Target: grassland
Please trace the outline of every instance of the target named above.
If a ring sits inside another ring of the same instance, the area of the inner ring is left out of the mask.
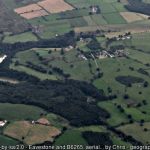
[[[75,144],[79,145],[81,144],[82,145],[87,145],[87,143],[83,137],[82,136],[80,131],[74,130],[67,130],[65,133],[58,138],[56,140],[55,145],[67,145],[71,144],[72,145],[77,145]]]
[[[123,126],[122,126],[116,129],[123,131],[125,134],[132,136],[136,139],[143,142],[145,145],[150,143],[149,133],[150,131],[149,126],[150,128],[149,123],[148,121],[148,123],[144,123],[144,126],[141,127],[138,123],[130,124]],[[144,131],[144,129],[146,129],[149,131]]]
[[[150,113],[149,109],[150,105],[149,96],[150,98],[149,87],[144,87],[142,83],[136,83],[129,86],[124,85],[117,81],[115,77],[122,76],[129,76],[140,77],[150,84],[150,80],[149,76],[143,74],[138,71],[141,68],[145,70],[150,74],[150,70],[148,64],[150,64],[150,32],[144,32],[146,33],[133,34],[131,39],[127,39],[113,42],[107,47],[105,47],[107,39],[104,37],[96,37],[96,38],[102,47],[108,48],[112,47],[110,46],[122,45],[126,46],[125,51],[129,53],[127,57],[116,58],[96,59],[98,66],[103,73],[101,78],[94,80],[93,84],[99,89],[103,89],[106,95],[109,96],[114,94],[118,96],[111,101],[99,102],[98,106],[103,108],[109,112],[111,116],[106,122],[110,125],[123,132],[146,144],[149,142],[149,131]],[[24,24],[17,30],[11,30],[14,32],[21,32],[20,34],[6,35],[7,34],[2,32],[0,36],[4,43],[10,43],[32,41],[36,41],[40,39],[49,39],[65,33],[78,28],[78,32],[87,31],[94,31],[105,26],[110,30],[115,28],[119,34],[122,33],[121,29],[133,27],[148,27],[149,21],[144,18],[142,20],[131,23],[128,22],[119,14],[123,12],[129,12],[124,8],[124,3],[120,3],[115,0],[65,0],[77,9],[67,11],[29,20],[23,20],[19,18],[20,23]],[[97,67],[93,59],[85,60],[79,57],[79,51],[74,48],[68,51],[63,50],[63,54],[61,48],[55,49],[46,48],[32,49],[17,53],[13,59],[10,68],[19,71],[35,76],[42,80],[48,79],[51,80],[64,79],[63,75],[54,71],[55,68],[63,70],[63,74],[69,74],[71,79],[80,80],[90,82],[93,78],[96,72]],[[46,113],[41,109],[36,107],[23,105],[4,104],[0,104],[0,115],[11,122],[3,132],[7,135],[29,144],[38,144],[50,139],[48,134],[52,128],[37,125],[33,126],[26,122],[12,122],[13,121],[38,119],[41,113]],[[63,129],[65,127],[69,128],[60,136],[56,140],[55,145],[78,144],[88,145],[82,135],[83,131],[103,132],[107,132],[106,128],[102,126],[90,126],[78,128],[74,128],[70,127],[69,122],[63,118],[57,115],[49,113],[44,116],[49,120],[51,124],[59,129]],[[37,27],[38,29],[37,36],[38,34],[39,39],[29,31],[24,33],[21,31],[27,28],[26,23],[29,23],[32,28]],[[111,138],[114,144],[121,145],[131,145],[128,143],[124,142],[118,137],[111,132]],[[76,46],[85,52],[92,52],[87,46],[87,42],[78,41]],[[90,14],[90,5],[98,5],[100,9],[100,14]],[[17,4],[11,1],[7,0],[4,2],[13,8],[23,6],[24,4],[20,2]],[[29,62],[36,66],[44,68],[47,73],[43,73],[28,66]],[[0,141],[4,142],[7,141],[13,144],[15,141],[1,135],[0,137]],[[146,122],[143,127],[139,126],[141,119]],[[13,13],[13,19],[16,19],[16,15]],[[123,110],[118,109],[119,105]],[[29,0],[24,3],[29,4]],[[128,95],[127,99],[123,96]],[[43,60],[47,60],[46,64]],[[19,62],[18,66],[15,62]],[[132,121],[132,125],[128,123]],[[148,131],[144,131],[145,127]],[[112,90],[110,93],[108,89]],[[20,112],[19,116],[16,114]],[[143,102],[144,99],[146,103]]]
[[[47,118],[51,125],[52,125],[60,129],[62,129],[64,127],[68,127],[69,126],[69,122],[65,119],[60,116],[56,115],[57,114],[48,113],[45,117]]]
[[[126,22],[123,18],[123,17],[119,15],[121,14],[115,13],[110,13],[108,14],[104,14],[103,17],[107,20],[105,21],[109,24],[125,24]]]
[[[27,51],[18,53],[15,57],[16,57],[15,60],[18,60],[20,63],[21,64],[25,65],[27,61],[34,60],[33,63],[36,65],[40,65],[44,67],[45,67],[48,71],[50,67],[49,66],[57,67],[64,70],[65,73],[71,74],[72,78],[81,80],[81,79],[89,81],[88,80],[92,77],[92,73],[91,75],[88,65],[88,61],[84,61],[76,56],[78,53],[76,50],[72,50],[68,52],[65,53],[63,57],[60,53],[60,51],[54,51],[50,54],[49,55],[47,50],[47,52],[42,49],[37,49],[37,51],[35,49],[34,51],[32,50]],[[60,78],[60,76],[55,73],[54,73],[51,75],[46,74],[38,72],[24,66],[18,65],[20,66],[14,66],[13,63],[10,67],[16,70],[23,71],[27,72],[26,73],[34,75],[40,78],[41,79],[53,79]],[[58,61],[50,61],[48,65],[44,65],[39,61],[37,55],[36,57],[35,51],[39,53],[39,55],[43,56],[44,58],[44,54],[46,59],[52,60],[53,58],[57,60]],[[83,72],[86,72],[86,77],[83,77]],[[70,66],[72,63],[74,66],[72,69]],[[65,60],[62,58],[65,57]],[[35,74],[31,73],[34,72],[35,72]],[[78,74],[78,75],[75,74],[79,73]]]
[[[109,102],[100,102],[98,105],[103,108],[107,110],[110,114],[112,114],[110,118],[107,120],[108,124],[113,125],[111,126],[120,125],[121,123],[125,123],[129,122],[129,121],[126,114],[120,112],[117,108],[118,107],[113,104],[115,103]]]
[[[33,41],[37,41],[37,37],[30,32],[26,32],[24,33],[15,35],[11,35],[5,36],[3,42],[6,43],[13,43],[22,42]]]
[[[143,113],[144,109],[149,107],[149,100],[145,97],[149,97],[149,88],[144,88],[142,84],[133,84],[132,87],[127,87],[124,85],[119,83],[115,78],[122,75],[128,76],[128,75],[142,78],[143,79],[148,82],[150,82],[149,77],[137,71],[141,68],[146,70],[149,68],[144,64],[150,63],[149,58],[149,54],[144,51],[140,51],[136,49],[132,48],[126,48],[126,51],[129,53],[128,58],[115,58],[97,59],[98,66],[102,69],[103,74],[102,78],[95,80],[93,84],[98,88],[104,90],[107,96],[108,94],[109,96],[108,89],[109,86],[112,90],[112,94],[116,94],[117,98],[111,102],[102,102],[97,105],[104,108],[111,114],[111,118],[106,121],[113,126],[118,126],[123,123],[127,123],[130,121],[127,116],[131,114],[134,121],[139,121],[143,119],[146,121],[150,121],[149,115]],[[44,67],[48,70],[53,67],[57,67],[63,70],[65,73],[70,74],[70,78],[78,80],[90,81],[92,79],[93,75],[96,71],[96,66],[94,60],[84,60],[78,57],[79,53],[75,48],[69,51],[64,51],[64,54],[61,54],[61,50],[57,51],[50,50],[52,51],[49,54],[49,49],[34,49],[34,51],[30,50],[23,52],[18,53],[15,57],[16,60],[19,60],[20,63],[25,65],[27,61],[28,62],[32,60],[35,65],[40,65]],[[138,38],[136,33],[131,40],[117,41],[112,43],[110,46],[123,44],[123,45],[131,47],[135,36]],[[81,50],[85,51],[91,51],[87,47],[85,42],[79,42],[77,43]],[[41,62],[35,54],[35,52],[44,58],[49,60],[48,64],[44,65]],[[97,40],[105,46],[106,39],[103,37],[97,37]],[[142,107],[136,107],[142,100],[146,99],[148,104],[140,106]],[[52,74],[55,78],[62,79],[62,76],[54,72]],[[121,114],[120,111],[116,106],[121,105],[125,111]],[[125,93],[129,95],[129,99],[125,100],[124,101],[124,97]],[[129,108],[126,106],[131,103],[135,104]],[[147,39],[148,37],[148,33],[142,34],[144,39],[144,34]],[[89,63],[91,63],[91,68],[89,68]],[[16,66],[17,70],[20,66]],[[133,67],[133,70],[129,69]],[[147,109],[147,113],[149,112]],[[111,73],[111,78],[110,76]]]
[[[4,103],[0,103],[0,117],[6,120],[11,121],[20,120],[24,120],[28,119],[32,120],[36,119],[35,120],[39,118],[41,114],[46,113],[43,109],[33,106],[26,105],[20,104],[14,104]],[[18,114],[19,112],[19,116]]]
[[[21,52],[17,54],[15,59],[13,60],[18,60],[20,63],[20,65],[16,66],[14,64],[10,65],[10,68],[18,71],[25,72],[29,74],[37,77],[41,79],[42,80],[47,79],[56,80],[56,77],[52,75],[42,73],[32,69],[28,67],[24,66],[27,62],[29,60],[34,60],[33,63],[36,64],[40,64],[40,62],[34,50],[30,50],[30,51]],[[45,52],[48,53],[47,49]],[[43,53],[43,52],[44,51],[40,52]]]
[[[0,135],[0,145],[7,146],[11,146],[19,144],[19,142],[8,137],[3,135]]]

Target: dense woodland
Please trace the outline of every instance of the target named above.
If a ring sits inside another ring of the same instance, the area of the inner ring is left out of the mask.
[[[43,108],[50,112],[53,112],[62,116],[69,120],[72,125],[80,126],[84,125],[97,124],[109,117],[109,114],[104,110],[100,108],[96,105],[97,101],[101,101],[106,100],[106,98],[103,93],[103,92],[96,89],[95,87],[88,83],[71,80],[61,81],[48,81],[44,80],[46,81],[41,81],[34,83],[28,82],[21,83],[17,85],[11,85],[7,83],[0,83],[0,102],[19,103],[35,105]],[[90,98],[92,99],[91,103],[86,100]],[[95,99],[95,101],[92,100]]]
[[[51,48],[66,47],[70,45],[75,45],[76,40],[75,39],[75,35],[74,31],[70,31],[70,32],[58,37],[51,39],[40,40],[35,42],[34,41],[21,43],[22,42],[18,42],[13,44],[7,43],[0,43],[0,48],[1,52],[3,52],[8,55],[13,55],[15,53],[19,51],[21,51],[33,48]]]
[[[148,15],[150,15],[150,10],[149,12],[150,8],[150,4],[147,4],[143,2],[140,0],[128,0],[129,4],[125,6],[129,11],[137,12],[138,13],[142,13]]]
[[[85,131],[87,132],[83,132],[82,135],[87,141],[89,145],[101,145],[101,148],[104,148],[105,146],[106,145],[110,145],[108,146],[113,145],[113,143],[110,138],[109,135],[109,133],[97,132]]]

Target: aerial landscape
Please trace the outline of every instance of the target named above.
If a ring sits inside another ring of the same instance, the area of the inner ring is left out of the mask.
[[[15,149],[21,150],[28,149],[42,149],[85,150],[105,149],[112,150],[150,150],[150,0],[0,0],[0,149],[8,150]]]

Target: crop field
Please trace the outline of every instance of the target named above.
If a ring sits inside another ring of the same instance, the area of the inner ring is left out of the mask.
[[[14,9],[15,12],[19,14],[22,14],[30,12],[37,11],[42,9],[39,5],[35,4],[30,4],[30,5],[18,8]]]
[[[148,18],[149,17],[145,15],[145,16],[137,13],[131,12],[121,12],[120,15],[129,23],[137,21],[143,20]]]
[[[12,29],[9,31],[15,31],[15,34],[21,32],[21,33],[28,29],[30,23],[30,27],[36,27],[37,29],[36,33],[40,38],[44,39],[48,39],[56,36],[57,35],[61,35],[70,31],[78,29],[81,32],[85,30],[90,31],[99,29],[99,26],[109,24],[109,25],[124,24],[128,24],[132,22],[136,22],[136,21],[140,22],[144,20],[147,20],[147,16],[140,14],[136,15],[133,13],[127,11],[124,6],[125,4],[122,2],[117,2],[117,0],[106,1],[102,0],[76,0],[78,1],[70,0],[65,1],[61,0],[54,1],[50,0],[42,0],[44,1],[37,0],[33,2],[29,1],[30,0],[25,1],[15,2],[14,0],[10,2],[7,0],[2,3],[2,5],[9,5],[11,9],[7,12],[11,11],[13,15],[11,18],[13,22],[13,20],[18,19],[17,23],[22,24],[17,28],[12,26]],[[91,12],[90,6],[97,5],[100,9],[100,14],[94,14],[90,15],[90,10]],[[6,14],[7,7],[3,7]],[[25,39],[34,40],[30,37]],[[5,14],[0,19],[4,19]],[[22,38],[20,38],[19,42],[22,42]],[[5,24],[2,28],[4,30],[5,28]],[[6,37],[6,41],[9,39],[9,37]],[[14,42],[18,42],[16,39]],[[11,44],[11,39],[10,42]]]
[[[73,7],[65,2],[63,1],[65,0],[54,0],[56,1],[50,0],[46,0],[38,2],[38,6],[39,5],[46,10],[51,13],[57,13],[62,12],[68,10],[72,10],[73,8]]]
[[[73,8],[73,7],[66,3],[62,0],[54,0],[56,1],[48,0],[44,0],[42,1],[37,2],[39,3],[29,4],[29,5],[17,8],[14,9],[15,12],[26,19],[30,19],[43,16],[49,15],[49,13],[57,13],[69,10],[72,10]]]
[[[8,125],[4,131],[4,134],[10,137],[12,137],[29,145],[37,144],[38,143],[42,143],[46,141],[53,141],[55,136],[57,136],[62,132],[56,128],[52,126],[48,126],[37,124],[31,124],[27,121],[17,121],[19,122],[15,122]]]
[[[39,10],[37,11],[29,12],[21,14],[19,15],[27,19],[32,19],[33,18],[40,17],[48,15],[48,13],[44,10]]]

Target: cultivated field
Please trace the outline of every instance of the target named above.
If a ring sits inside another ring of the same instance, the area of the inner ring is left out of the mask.
[[[57,136],[62,132],[56,128],[52,126],[48,126],[37,124],[31,124],[30,122],[26,121],[18,121],[13,123],[12,123],[6,127],[5,131],[4,129],[4,134],[10,137],[12,137],[29,145],[38,144],[42,143],[46,141],[51,141],[51,142],[55,139],[53,138]]]
[[[57,13],[69,10],[72,10],[74,8],[72,6],[65,2],[63,1],[65,0],[54,0],[56,1],[52,0],[46,0],[38,2],[38,6],[39,5],[46,10],[51,13]]]
[[[149,18],[148,17],[148,16],[137,13],[131,12],[121,12],[120,15],[129,23],[142,20],[145,19]]]
[[[19,15],[27,19],[32,19],[38,17],[40,17],[48,15],[48,13],[44,10],[39,10],[37,11],[29,12],[21,14]]]
[[[30,12],[37,11],[42,9],[39,5],[35,4],[32,4],[22,7],[14,9],[15,12],[19,14],[27,13]]]

